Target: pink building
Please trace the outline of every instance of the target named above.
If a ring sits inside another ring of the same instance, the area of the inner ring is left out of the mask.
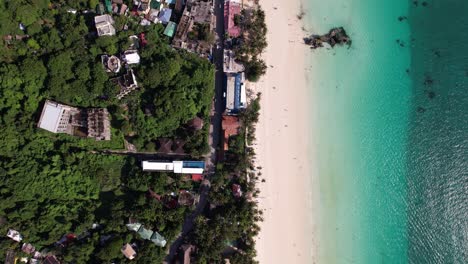
[[[224,21],[225,31],[229,36],[230,37],[239,37],[240,35],[240,27],[235,25],[234,20],[235,15],[239,15],[242,9],[240,4],[232,1],[226,1],[224,7]]]

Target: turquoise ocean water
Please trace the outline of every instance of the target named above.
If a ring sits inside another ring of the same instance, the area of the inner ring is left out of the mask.
[[[468,0],[435,0],[419,1],[397,0],[306,0],[305,5],[308,32],[325,33],[333,26],[344,26],[354,41],[351,49],[344,47],[311,51],[310,85],[311,93],[311,114],[314,127],[311,150],[316,158],[320,194],[318,203],[319,263],[468,263]],[[408,18],[399,21],[400,15]]]

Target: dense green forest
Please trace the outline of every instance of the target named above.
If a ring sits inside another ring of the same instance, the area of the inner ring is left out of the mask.
[[[188,207],[166,208],[158,201],[148,196],[149,188],[160,195],[184,189],[197,190],[198,186],[171,175],[142,172],[137,158],[129,156],[115,156],[100,154],[99,150],[124,148],[124,138],[135,144],[139,151],[152,151],[157,137],[175,137],[187,140],[186,151],[197,156],[207,151],[207,128],[194,132],[183,129],[185,123],[196,116],[207,119],[213,95],[214,70],[210,63],[192,54],[171,50],[168,39],[162,35],[163,28],[160,24],[141,28],[131,17],[114,17],[117,36],[97,38],[93,21],[95,12],[81,13],[86,9],[94,9],[98,0],[15,0],[0,2],[0,125],[2,129],[0,136],[0,252],[0,259],[4,259],[7,250],[12,249],[21,254],[20,244],[4,236],[9,228],[17,230],[24,236],[23,242],[31,243],[42,251],[55,254],[66,263],[123,263],[127,261],[119,250],[124,243],[137,241],[138,247],[137,263],[160,263],[166,254],[165,249],[143,240],[124,226],[130,217],[136,219],[147,227],[162,234],[170,243],[181,229],[184,217],[192,210]],[[105,107],[110,110],[112,122],[112,140],[99,142],[62,134],[53,134],[36,127],[43,104],[46,99],[81,107]],[[115,98],[120,88],[109,80],[115,77],[105,72],[100,60],[100,54],[117,54],[129,48],[128,36],[144,32],[149,44],[140,48],[141,64],[133,66],[140,88],[120,101]],[[65,247],[53,245],[63,236],[72,233],[82,238]],[[76,14],[67,12],[71,7],[79,10]],[[92,229],[93,223],[99,224],[100,228]],[[124,24],[128,25],[128,31],[121,30]]]

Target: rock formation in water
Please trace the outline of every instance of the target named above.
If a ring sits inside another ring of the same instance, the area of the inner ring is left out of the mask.
[[[304,38],[305,44],[310,45],[312,49],[314,49],[319,48],[324,46],[324,43],[328,43],[332,48],[336,45],[346,45],[351,46],[351,40],[349,36],[347,34],[343,27],[337,27],[339,28],[334,28],[329,31],[329,33],[322,35],[312,35],[309,37]]]

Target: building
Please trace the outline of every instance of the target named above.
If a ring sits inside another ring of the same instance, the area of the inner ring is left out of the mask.
[[[226,110],[228,113],[235,114],[240,110],[246,108],[247,104],[247,100],[246,91],[244,83],[244,73],[237,73],[233,74],[226,74],[227,84],[226,106]]]
[[[111,15],[106,14],[104,15],[97,16],[93,19],[95,19],[95,24],[97,31],[98,36],[111,36],[116,34],[115,28],[113,27],[114,21]]]
[[[201,1],[203,0],[192,0],[187,2],[181,18],[180,19],[172,44],[173,48],[184,49],[207,58],[211,55],[212,43],[196,39],[192,39],[187,36],[195,29],[194,25],[199,24],[208,25],[209,31],[212,33],[216,22],[216,18],[214,15],[213,0]]]
[[[164,35],[165,35],[171,38],[174,36],[176,30],[177,24],[171,21],[169,21],[164,31]]]
[[[239,73],[244,71],[245,69],[245,67],[241,64],[237,63],[235,60],[235,56],[233,51],[225,49],[224,51],[223,66],[223,71],[226,73]]]
[[[239,26],[235,24],[235,17],[239,15],[240,15],[242,9],[240,4],[238,2],[232,1],[226,1],[224,5],[224,22],[225,32],[229,35],[227,36],[235,38],[240,36],[241,30]]]
[[[75,136],[86,137],[90,137],[99,140],[110,140],[111,135],[110,128],[109,114],[106,108],[96,108],[82,109],[61,104],[46,99],[38,125],[38,127],[53,133],[63,133]]]
[[[190,120],[187,124],[188,127],[196,131],[203,129],[204,123],[203,119],[197,116],[196,117]]]
[[[142,239],[149,240],[158,246],[163,247],[165,246],[167,242],[164,237],[157,232],[144,228],[144,227],[141,223],[135,222],[132,220],[130,221],[133,221],[126,225],[129,230],[133,231],[138,233]]]
[[[138,8],[138,13],[141,14],[148,14],[149,11],[151,6],[151,0],[141,0],[140,4]]]
[[[121,67],[121,63],[119,58],[115,56],[102,55],[101,57],[101,61],[106,71],[106,72],[110,72],[117,73],[120,71]]]
[[[139,64],[140,62],[140,57],[137,51],[138,50],[126,50],[122,56],[122,60],[126,63],[130,65],[131,64]]]
[[[45,257],[42,263],[45,264],[60,264],[60,261],[56,258],[57,257],[53,255],[49,255]]]
[[[127,259],[131,260],[135,258],[137,254],[135,250],[133,249],[131,245],[127,243],[121,249],[121,251],[123,254]]]
[[[159,13],[159,22],[160,22],[165,25],[169,23],[172,15],[172,9],[167,8],[163,8]]]
[[[187,244],[185,244],[180,247],[180,250],[178,263],[188,264],[192,263],[191,255],[195,250],[195,246]]]
[[[25,242],[22,246],[21,250],[27,254],[33,254],[35,252],[35,248],[32,244],[26,243]]]
[[[223,140],[223,148],[225,151],[229,149],[229,145],[228,145],[230,137],[238,134],[239,128],[240,127],[239,118],[236,116],[231,116],[223,115],[222,120]]]
[[[178,174],[203,174],[205,166],[205,161],[176,161],[170,162],[148,161],[143,161],[142,164],[143,171],[171,171]]]
[[[23,237],[18,231],[11,229],[9,229],[7,233],[7,237],[8,237],[17,242],[21,242],[23,238]]]
[[[106,108],[92,108],[87,110],[87,127],[88,131],[87,136],[94,139],[99,140],[111,140],[111,136],[109,114]]]
[[[134,90],[138,88],[138,84],[135,76],[132,69],[128,69],[127,73],[117,78],[112,79],[112,81],[120,86],[120,88],[121,88],[119,93],[116,97],[120,100]]]

